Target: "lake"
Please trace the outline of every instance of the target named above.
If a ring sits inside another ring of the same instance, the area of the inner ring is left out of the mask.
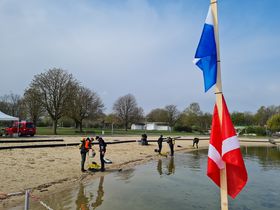
[[[220,209],[220,192],[218,187],[206,176],[207,158],[207,150],[198,150],[188,153],[176,153],[174,158],[170,157],[155,160],[143,165],[138,166],[132,169],[115,172],[91,181],[85,185],[81,184],[58,194],[51,195],[43,201],[52,208],[56,210],[67,210],[78,209],[85,210],[89,209],[108,210],[154,210],[158,209],[163,210],[210,209],[208,210]],[[279,147],[243,147],[242,151],[248,173],[249,181],[241,193],[234,200],[229,197],[229,209],[240,210],[280,210],[280,152]],[[36,202],[31,201],[30,209],[34,209],[38,210],[46,208]]]

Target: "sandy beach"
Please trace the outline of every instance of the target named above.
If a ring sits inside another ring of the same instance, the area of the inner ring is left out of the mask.
[[[136,141],[134,142],[115,144],[108,144],[107,147],[106,157],[112,160],[113,164],[106,164],[106,172],[88,172],[82,173],[80,170],[80,163],[81,159],[78,146],[55,147],[0,150],[0,164],[1,168],[0,175],[1,179],[0,186],[0,207],[11,207],[23,202],[24,198],[23,194],[26,189],[30,189],[33,195],[42,197],[47,194],[56,192],[72,184],[85,181],[113,171],[123,170],[156,158],[166,158],[159,155],[153,150],[157,148],[157,142],[149,142],[148,146],[139,145]],[[192,146],[192,137],[188,136],[188,140],[176,140],[175,149],[175,154],[180,151],[195,150]],[[250,146],[273,146],[265,139],[259,140],[245,139],[240,139],[240,144]],[[139,136],[130,136],[128,137],[105,137],[105,142],[112,142],[132,140],[139,140]],[[81,137],[62,137],[56,136],[54,137],[44,137],[44,139],[51,138],[62,139],[67,143],[79,143]],[[199,148],[208,148],[209,140],[201,140],[199,143]],[[163,142],[163,152],[168,152],[169,150],[167,143]],[[157,136],[153,137],[149,137],[148,140],[157,140]],[[94,161],[101,163],[97,154]],[[5,146],[11,146],[16,144],[5,143]],[[97,145],[94,145],[95,151],[98,152]],[[34,144],[45,144],[43,143],[31,143]],[[7,140],[2,138],[0,141]],[[2,142],[0,146],[4,146]],[[20,195],[13,195],[14,193]],[[35,137],[39,139],[40,137]]]

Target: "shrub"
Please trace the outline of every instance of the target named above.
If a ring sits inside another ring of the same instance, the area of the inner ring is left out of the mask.
[[[240,134],[242,135],[245,134],[256,134],[258,136],[266,136],[266,129],[265,127],[257,126],[249,126],[247,127],[243,130],[242,131]]]
[[[174,127],[174,131],[183,132],[192,132],[192,128],[188,126],[182,125],[177,125]]]

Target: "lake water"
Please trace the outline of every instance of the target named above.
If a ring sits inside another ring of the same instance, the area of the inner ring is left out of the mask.
[[[110,174],[92,181],[86,185],[81,184],[70,190],[69,189],[45,199],[44,202],[52,208],[56,210],[67,210],[78,209],[85,210],[89,209],[108,210],[178,210],[207,209],[211,210],[220,209],[220,195],[219,188],[206,176],[207,154],[207,150],[201,150],[188,153],[176,153],[174,158],[169,157],[158,160],[152,161],[144,165],[138,166],[132,169]],[[249,177],[249,181],[241,193],[234,200],[229,197],[229,209],[240,210],[280,210],[280,154],[279,147],[270,148],[268,147],[249,147],[242,150]],[[42,210],[47,209],[32,200],[30,209]]]

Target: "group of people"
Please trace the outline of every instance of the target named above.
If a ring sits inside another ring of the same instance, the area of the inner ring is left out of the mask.
[[[166,139],[166,141],[170,148],[170,155],[173,156],[174,156],[174,149],[175,139],[170,138],[172,137],[163,138],[163,135],[160,135],[159,139],[157,141],[159,149],[158,148],[158,153],[161,154],[162,146],[163,141]]]
[[[84,167],[85,161],[86,161],[86,157],[89,151],[92,150],[92,153],[96,154],[95,153],[92,144],[94,140],[94,138],[86,137],[88,138],[82,138],[80,146],[81,160],[81,171],[84,172],[86,171]],[[101,166],[100,171],[105,171],[105,159],[104,161],[106,150],[106,144],[102,137],[96,136],[96,141],[98,141],[99,148],[100,160]],[[174,156],[174,151],[175,139],[170,137],[164,138],[161,134],[157,141],[158,145],[158,150],[154,150],[156,151],[160,154],[161,154],[163,141],[166,140],[166,141],[169,146],[170,150],[170,156]],[[142,134],[141,143],[143,145],[148,145],[147,136],[146,134]],[[199,138],[194,138],[193,142],[193,146],[196,144],[197,149],[198,147]]]
[[[94,154],[94,150],[92,145],[94,140],[94,138],[86,137],[88,138],[83,138],[82,137],[80,146],[81,160],[81,171],[84,172],[86,171],[84,167],[86,159],[86,157],[89,151],[92,150],[93,155]],[[96,136],[95,140],[98,141],[99,148],[100,160],[101,166],[100,171],[105,171],[105,163],[104,159],[106,151],[106,144],[102,137]]]

